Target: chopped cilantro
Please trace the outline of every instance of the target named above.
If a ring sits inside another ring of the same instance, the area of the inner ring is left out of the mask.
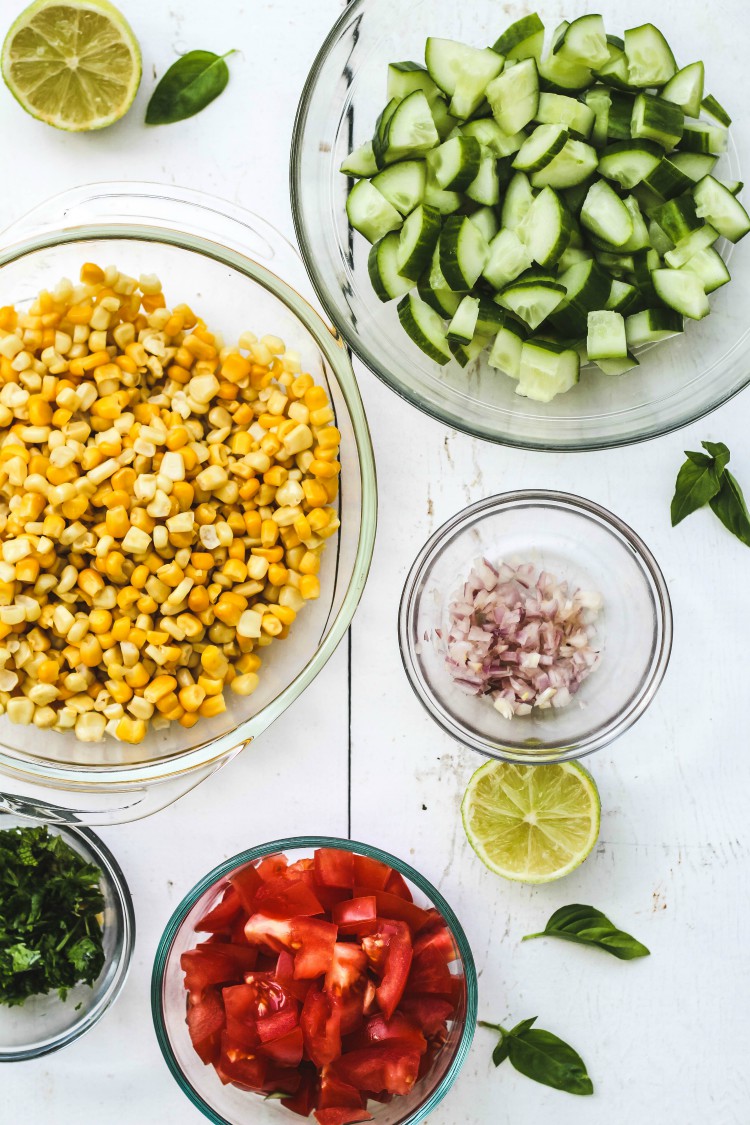
[[[0,830],[0,1005],[20,1005],[30,996],[56,990],[63,1000],[70,989],[80,982],[93,985],[104,965],[102,930],[98,917],[105,904],[100,887],[101,871],[95,865],[88,863],[58,835],[53,835],[43,826]]]

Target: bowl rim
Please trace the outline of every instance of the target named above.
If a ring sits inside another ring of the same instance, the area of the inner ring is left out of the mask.
[[[397,379],[365,346],[359,334],[348,329],[345,319],[339,322],[338,310],[324,282],[307,235],[307,228],[302,201],[304,189],[301,157],[309,108],[316,89],[319,75],[345,28],[359,19],[364,8],[373,6],[378,0],[350,0],[332,26],[315,56],[304,83],[293,125],[289,170],[290,199],[295,233],[308,277],[326,314],[337,327],[348,347],[367,368],[394,393],[433,420],[478,439],[506,447],[552,453],[566,452],[581,453],[632,446],[656,439],[677,431],[712,414],[750,386],[750,365],[746,376],[740,384],[729,389],[717,400],[704,406],[697,406],[687,414],[647,432],[603,438],[592,437],[581,441],[570,439],[555,441],[532,438],[516,439],[511,429],[501,434],[468,422],[465,418],[433,401],[428,402],[407,384]]]
[[[162,993],[166,965],[175,939],[188,914],[200,897],[221,879],[237,868],[267,855],[290,850],[328,847],[354,851],[389,865],[418,887],[439,911],[448,924],[460,955],[466,983],[466,1016],[459,1043],[450,1066],[424,1103],[398,1125],[417,1125],[432,1111],[451,1089],[466,1059],[475,1033],[478,1007],[478,988],[476,966],[466,934],[454,911],[435,887],[418,871],[409,864],[383,849],[344,837],[314,836],[284,838],[257,845],[221,862],[205,875],[183,898],[172,914],[160,939],[154,958],[151,981],[151,1010],[155,1033],[163,1057],[173,1077],[184,1094],[215,1125],[237,1125],[213,1109],[194,1088],[181,1068],[173,1051],[163,1015]]]
[[[637,533],[617,515],[596,502],[573,493],[541,489],[527,489],[495,494],[463,508],[439,527],[420,549],[405,579],[399,606],[398,621],[398,643],[403,667],[412,690],[433,721],[455,741],[487,758],[527,765],[547,764],[582,758],[613,742],[639,719],[655,697],[668,667],[672,648],[673,626],[671,602],[665,578],[653,553]],[[554,743],[547,749],[524,750],[520,744],[510,747],[500,747],[479,736],[452,718],[444,708],[438,706],[419,671],[412,643],[414,610],[426,568],[442,551],[444,544],[478,515],[486,515],[518,506],[527,507],[552,507],[593,517],[619,539],[622,546],[630,549],[650,587],[655,611],[654,649],[647,678],[623,711],[602,723],[592,734],[571,746]]]
[[[37,1043],[16,1048],[0,1047],[0,1064],[32,1060],[50,1054],[71,1044],[92,1028],[118,998],[128,976],[136,937],[136,922],[132,898],[128,884],[120,865],[102,839],[89,828],[60,823],[48,823],[47,830],[64,837],[79,853],[83,854],[98,866],[102,872],[102,880],[112,893],[114,908],[117,912],[122,929],[122,942],[115,950],[110,965],[114,963],[117,967],[108,986],[89,1011],[62,1032]],[[4,828],[3,819],[11,817],[16,823],[7,827],[39,827],[37,823],[14,813],[0,810],[0,831]]]
[[[214,768],[245,745],[283,713],[321,671],[348,630],[363,592],[372,560],[377,522],[377,482],[372,440],[355,374],[342,338],[290,284],[245,253],[188,230],[177,231],[148,220],[138,220],[78,223],[72,226],[35,233],[0,250],[0,269],[36,251],[87,240],[118,239],[159,242],[200,254],[227,265],[263,287],[289,308],[312,336],[332,370],[349,412],[358,456],[361,501],[359,534],[353,569],[342,603],[323,641],[294,679],[265,707],[221,736],[206,739],[193,747],[144,762],[82,765],[37,759],[0,742],[0,773],[52,787],[88,791],[101,786],[126,790],[148,783],[171,781],[200,769]],[[217,203],[209,194],[184,192],[194,202]]]

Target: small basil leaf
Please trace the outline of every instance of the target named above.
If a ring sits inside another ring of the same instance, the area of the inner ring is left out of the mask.
[[[710,500],[711,508],[727,529],[746,545],[750,546],[750,517],[742,490],[735,478],[727,469],[723,474],[720,492]]]
[[[671,522],[674,527],[691,513],[702,507],[718,493],[720,485],[712,460],[709,464],[698,464],[690,457],[682,466],[677,476],[675,492],[671,505]]]
[[[722,476],[723,472],[730,459],[730,452],[727,446],[722,442],[717,443],[706,441],[701,441],[702,446],[715,461],[715,470],[718,477]]]
[[[509,1033],[509,1035],[519,1035],[531,1028],[538,1018],[539,1017],[532,1017],[532,1018],[524,1020],[517,1024]]]
[[[694,451],[686,451],[685,452],[687,459],[697,465],[709,467],[714,467],[714,458],[705,453]]]
[[[498,1043],[493,1052],[492,1057],[492,1061],[497,1068],[508,1056],[509,1052],[509,1039],[505,1036],[503,1036]]]
[[[223,92],[229,80],[229,71],[225,59],[232,51],[222,56],[207,51],[195,50],[180,57],[167,71],[159,82],[150,99],[146,114],[146,123],[150,125],[168,124],[186,119],[198,113]]]
[[[558,909],[549,919],[543,932],[529,935],[522,940],[528,940],[538,937],[556,937],[578,944],[596,946],[623,960],[627,960],[649,955],[650,951],[641,943],[631,935],[619,929],[600,911],[593,907],[581,904],[572,904]]]
[[[593,1095],[593,1085],[588,1075],[583,1061],[574,1049],[552,1033],[536,1028],[531,1028],[518,1034],[509,1034],[510,1049],[509,1058],[515,1069],[533,1080],[559,1090],[577,1095]]]

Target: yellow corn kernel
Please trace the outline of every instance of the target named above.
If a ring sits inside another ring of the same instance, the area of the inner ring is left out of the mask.
[[[296,618],[296,612],[291,608],[287,606],[271,604],[269,607],[270,612],[284,625],[291,625]]]
[[[89,614],[89,628],[92,633],[99,635],[105,634],[111,629],[113,620],[112,615],[108,610],[100,608],[96,608]]]
[[[177,686],[177,682],[176,678],[170,675],[162,675],[156,677],[151,683],[145,686],[143,694],[145,699],[149,702],[154,704],[158,704],[160,700],[171,695]]]
[[[56,684],[60,674],[60,666],[56,660],[50,659],[46,659],[41,662],[37,669],[37,677],[41,683],[50,684]]]
[[[215,606],[215,616],[226,625],[236,626],[242,613],[247,608],[247,599],[240,595],[230,593],[222,594]]]
[[[133,696],[133,690],[128,684],[122,681],[108,681],[108,689],[111,696],[114,701],[121,704],[127,703]]]
[[[116,733],[117,737],[122,741],[133,744],[140,743],[145,738],[146,732],[146,724],[144,720],[138,719],[132,719],[126,716],[117,723]]]
[[[80,275],[80,280],[83,284],[94,285],[104,285],[105,277],[104,271],[97,265],[89,262],[84,264],[81,268]]]
[[[201,654],[201,665],[205,672],[210,676],[216,677],[224,675],[228,665],[228,661],[222,652],[214,645],[208,645]]]
[[[16,580],[27,583],[33,583],[37,580],[40,570],[40,566],[39,561],[35,558],[28,556],[20,560],[15,565],[15,576]]]
[[[270,637],[278,636],[281,632],[283,626],[281,621],[276,617],[269,613],[262,617],[261,628]]]
[[[249,695],[256,690],[259,682],[259,676],[254,672],[248,672],[238,676],[233,679],[230,685],[230,689],[235,693],[241,696],[245,696]]]
[[[206,697],[206,691],[198,684],[193,684],[181,689],[178,694],[180,706],[187,712],[197,712]]]
[[[200,707],[200,715],[205,718],[213,717],[226,711],[226,703],[222,694],[218,694],[207,698],[203,702]]]
[[[274,586],[282,586],[286,584],[288,577],[288,572],[287,568],[279,563],[273,563],[268,567],[267,578],[269,583]]]
[[[198,685],[202,688],[207,696],[217,695],[221,693],[224,685],[224,681],[222,677],[213,677],[208,675],[200,674],[197,680]]]
[[[301,577],[299,585],[299,591],[302,597],[306,600],[312,600],[317,599],[320,595],[320,583],[317,576],[306,574]]]

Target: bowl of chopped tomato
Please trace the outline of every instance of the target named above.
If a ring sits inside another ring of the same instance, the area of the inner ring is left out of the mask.
[[[451,1088],[468,1053],[476,1022],[478,980],[465,934],[449,905],[419,872],[380,849],[342,839],[314,837],[275,841],[250,849],[217,866],[189,892],[170,919],[157,950],[152,979],[152,1015],[164,1059],[184,1093],[215,1124],[232,1125],[248,1121],[293,1122],[295,1115],[326,1125],[373,1121],[381,1125],[406,1125],[422,1121]]]

